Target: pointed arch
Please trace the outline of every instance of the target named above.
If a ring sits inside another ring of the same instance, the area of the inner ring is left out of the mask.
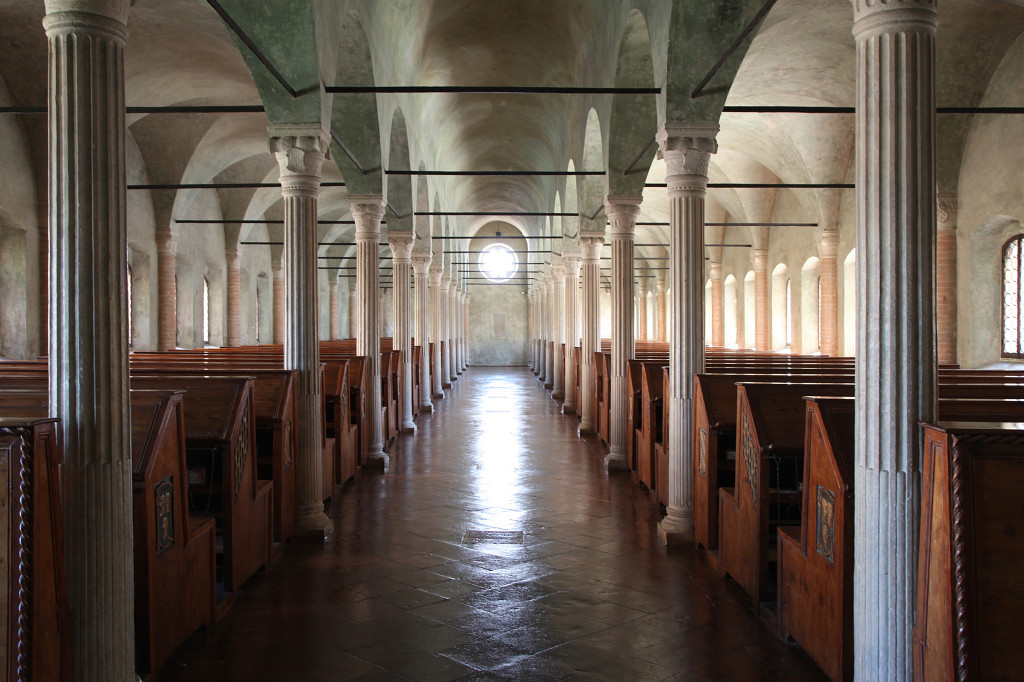
[[[593,176],[587,175],[579,183],[578,206],[581,229],[598,230],[604,231],[603,203],[607,185],[605,175]],[[588,114],[585,131],[581,171],[605,172],[605,148],[601,122],[596,109],[591,108]]]

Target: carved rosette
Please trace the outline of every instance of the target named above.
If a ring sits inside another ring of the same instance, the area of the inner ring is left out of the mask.
[[[311,125],[277,125],[267,128],[270,135],[269,148],[279,164],[279,178],[284,195],[298,194],[318,196],[319,192],[322,165],[325,159],[329,157],[329,148],[326,137],[318,124]]]
[[[957,195],[952,193],[941,193],[937,195],[937,223],[938,229],[950,229],[955,230],[957,226],[959,203]]]
[[[716,137],[719,130],[717,123],[709,122],[691,122],[689,123],[666,123],[656,136],[662,155],[666,163],[666,179],[669,197],[695,193],[705,195],[707,187],[707,175],[710,155],[716,153],[718,148]]]

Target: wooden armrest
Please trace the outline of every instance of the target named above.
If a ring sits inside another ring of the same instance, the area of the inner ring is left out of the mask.
[[[198,517],[188,519],[189,529],[189,539],[191,540],[200,536],[205,533],[214,533],[216,525],[214,517]]]
[[[779,526],[777,529],[780,538],[787,542],[791,542],[799,547],[802,526]]]
[[[727,498],[735,504],[735,487],[722,487],[718,489],[719,498],[723,497]]]
[[[257,480],[256,487],[256,497],[258,498],[264,495],[268,495],[272,493],[273,487],[273,481],[269,481]]]

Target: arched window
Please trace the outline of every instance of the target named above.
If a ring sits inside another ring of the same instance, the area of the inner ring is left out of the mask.
[[[791,279],[787,278],[785,292],[786,301],[785,324],[785,343],[786,347],[792,347],[792,304]]]
[[[819,342],[819,346],[820,348],[822,331],[821,327],[822,311],[821,282],[820,275],[817,279],[816,287],[817,305],[816,307],[818,312],[817,319],[818,320],[817,327],[817,335]]]
[[[259,344],[262,342],[261,333],[261,318],[263,302],[263,295],[258,281],[256,291],[255,321],[256,337],[256,343]]]
[[[210,345],[210,288],[208,278],[204,277],[203,281],[202,304],[203,343],[203,345]]]
[[[128,264],[127,269],[127,306],[128,328],[128,338],[129,348],[131,348],[133,343],[133,319],[132,315],[133,307],[133,276],[131,264]]]
[[[1024,281],[1022,277],[1021,264],[1024,248],[1024,234],[1019,234],[1011,238],[1004,246],[1002,254],[1003,261],[1002,316],[1003,321],[1002,336],[1002,356],[1010,358],[1024,358],[1024,318],[1021,310],[1024,299]]]

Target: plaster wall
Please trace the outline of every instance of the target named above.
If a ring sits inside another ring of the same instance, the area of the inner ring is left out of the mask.
[[[958,360],[963,367],[976,367],[1000,361],[1002,312],[1001,307],[1002,247],[1009,238],[1022,232],[1021,221],[1024,217],[1024,195],[1020,190],[1020,179],[1024,173],[1024,165],[1017,146],[1006,142],[1024,140],[1024,120],[1019,116],[976,116],[971,125],[960,173],[957,243],[958,253]],[[981,106],[1024,106],[1024,38],[1020,38],[1008,52],[992,79]]]
[[[180,225],[177,249],[177,346],[184,348],[202,347],[203,317],[203,279],[207,277],[210,287],[210,346],[223,346],[226,338],[226,291],[225,272],[226,266],[224,232],[218,224]],[[216,219],[221,217],[221,208],[214,190],[204,190],[198,193],[183,215],[175,217],[185,219]]]
[[[528,364],[528,301],[525,287],[502,285],[482,285],[470,284],[468,356],[472,358],[474,365],[493,366],[522,366]]]
[[[157,284],[158,279],[155,237],[156,221],[151,190],[133,190],[126,192],[128,257],[132,278],[131,323],[130,334],[132,350],[146,351],[157,349],[158,294]],[[147,184],[149,180],[144,160],[130,129],[126,135],[126,176],[129,184]]]

